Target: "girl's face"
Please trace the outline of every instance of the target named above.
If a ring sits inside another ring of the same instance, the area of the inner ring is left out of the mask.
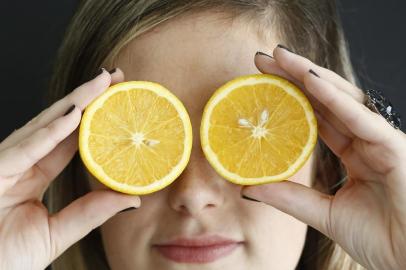
[[[203,108],[214,90],[229,80],[239,75],[259,73],[254,64],[254,55],[257,50],[269,52],[278,44],[276,38],[267,42],[260,37],[257,31],[246,23],[236,20],[232,23],[221,19],[220,15],[200,13],[172,19],[137,38],[121,51],[115,65],[123,70],[127,80],[145,80],[157,82],[167,87],[182,101],[190,114],[194,135],[192,154],[187,168],[176,181],[166,188],[153,194],[141,197],[142,204],[139,209],[118,214],[103,225],[101,231],[108,262],[113,270],[125,270],[220,269],[244,270],[249,269],[294,269],[302,252],[307,226],[287,215],[265,204],[241,199],[240,194],[241,186],[230,183],[220,177],[210,166],[203,155],[199,139],[199,128]],[[310,186],[311,181],[311,168],[312,158],[291,180]],[[90,176],[90,182],[93,189],[105,188]],[[164,246],[172,241],[177,241],[174,245]],[[181,247],[188,244],[201,247]]]

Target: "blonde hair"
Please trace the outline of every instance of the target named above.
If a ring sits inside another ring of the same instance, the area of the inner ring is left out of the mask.
[[[217,12],[228,15],[232,18],[242,17],[261,33],[267,36],[267,28],[277,32],[286,45],[298,53],[354,82],[354,78],[342,30],[336,9],[335,0],[308,0],[304,1],[282,0],[114,0],[87,0],[81,2],[66,32],[56,60],[47,98],[50,104],[63,97],[73,89],[91,78],[101,66],[111,66],[121,49],[133,39],[161,23],[181,14],[193,11],[199,12],[204,11]],[[357,264],[335,243],[314,229],[309,228],[303,252],[298,265],[298,269],[324,270],[329,269],[364,269]],[[70,248],[51,265],[53,270],[109,269],[102,246],[99,229],[95,230]],[[90,191],[85,180],[84,168],[77,153],[71,162],[52,184],[46,194],[45,201],[51,212],[58,211],[72,201]],[[316,148],[316,161],[314,167],[314,188],[326,193],[333,194],[340,188],[345,178],[344,171],[338,159],[320,140]]]

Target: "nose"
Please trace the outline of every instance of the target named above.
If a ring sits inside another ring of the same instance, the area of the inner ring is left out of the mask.
[[[185,215],[196,216],[203,212],[220,206],[224,201],[224,180],[219,177],[213,170],[208,163],[202,156],[197,159],[191,159],[186,169],[181,175],[171,186],[168,198],[170,207],[176,211]]]

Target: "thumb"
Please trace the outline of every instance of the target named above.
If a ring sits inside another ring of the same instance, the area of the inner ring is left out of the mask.
[[[56,214],[50,217],[49,223],[50,231],[50,237],[51,259],[53,260],[63,253],[66,249],[85,236],[91,231],[102,224],[121,210],[131,207],[139,207],[141,203],[139,196],[122,194],[111,190],[97,190],[89,193],[73,202]]]
[[[241,192],[242,196],[248,199],[260,201],[272,206],[281,211],[292,216],[314,228],[329,237],[332,238],[330,227],[330,206],[332,202],[332,196],[325,194],[319,192],[306,186],[290,181],[285,181],[263,185],[244,187]]]

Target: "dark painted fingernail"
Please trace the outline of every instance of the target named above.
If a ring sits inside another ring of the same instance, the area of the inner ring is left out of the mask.
[[[130,207],[128,208],[127,208],[123,210],[118,212],[119,213],[127,212],[128,211],[138,209],[135,207]]]
[[[277,47],[284,49],[292,53],[294,53],[294,52],[285,46],[281,44],[278,44]]]
[[[309,73],[310,73],[319,78],[321,77],[316,73],[316,72],[311,69],[310,68]]]
[[[75,108],[77,106],[73,105],[66,111],[67,112],[63,115],[65,116],[72,112]]]
[[[260,51],[257,51],[255,55],[259,55],[269,57],[269,58],[274,59],[273,56],[272,56]]]
[[[116,72],[117,70],[117,68],[115,68],[111,70],[110,69],[109,73],[112,74]]]
[[[248,200],[256,202],[261,202],[261,201],[248,197],[244,195],[241,195],[242,198]]]

